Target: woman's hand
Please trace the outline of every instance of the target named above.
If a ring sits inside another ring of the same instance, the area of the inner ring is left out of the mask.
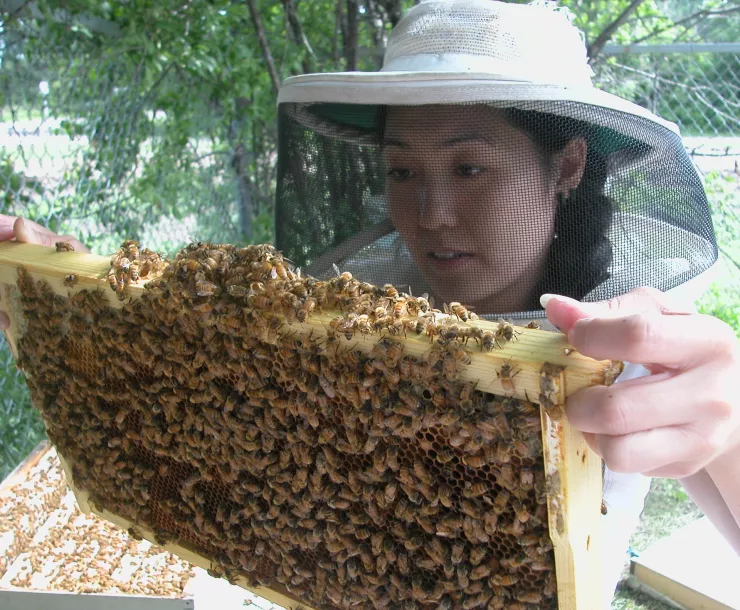
[[[56,242],[63,241],[70,243],[77,252],[89,252],[88,248],[71,235],[58,235],[38,224],[20,217],[16,217],[0,214],[0,241],[14,240],[18,242],[54,247]],[[0,330],[6,330],[9,325],[9,320],[5,312],[0,309]]]
[[[651,476],[681,478],[695,473],[740,445],[740,345],[731,327],[714,317],[682,311],[670,305],[666,296],[655,289],[638,289],[610,301],[585,303],[553,295],[543,297],[548,319],[566,334],[573,346],[586,356],[598,359],[616,359],[644,365],[652,373],[648,376],[629,380],[610,386],[597,386],[580,391],[569,397],[566,407],[567,417],[574,427],[584,432],[587,441],[613,471],[641,473]]]

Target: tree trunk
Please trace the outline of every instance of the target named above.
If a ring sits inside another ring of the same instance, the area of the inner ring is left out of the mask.
[[[346,71],[357,71],[357,65],[358,29],[359,0],[346,0],[346,29],[344,33],[344,54],[347,64]]]
[[[312,66],[316,61],[316,56],[302,28],[293,0],[282,0],[288,23],[297,43],[303,46],[306,52],[302,61],[302,65],[304,73],[310,73]]]
[[[233,152],[231,162],[236,180],[237,195],[239,206],[239,224],[242,235],[249,242],[253,236],[254,205],[249,176],[250,152],[243,140],[246,135],[242,126],[243,121],[246,117],[246,110],[250,102],[245,98],[236,98],[234,110],[235,115],[228,128],[228,138]]]

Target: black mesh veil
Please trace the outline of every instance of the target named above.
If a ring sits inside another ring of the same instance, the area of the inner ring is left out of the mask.
[[[501,315],[540,311],[539,296],[547,291],[589,301],[613,297],[640,285],[669,290],[706,271],[716,261],[717,251],[707,199],[698,176],[676,133],[643,117],[622,117],[620,111],[569,101],[500,103],[389,105],[281,103],[279,109],[279,159],[277,209],[277,247],[313,276],[332,275],[333,265],[375,284],[392,283],[415,294],[427,292],[440,301],[460,301],[475,307],[478,314]]]

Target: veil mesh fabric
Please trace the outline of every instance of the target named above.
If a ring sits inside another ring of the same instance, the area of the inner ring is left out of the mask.
[[[441,301],[459,301],[476,307],[476,313],[493,316],[541,313],[538,296],[547,291],[585,300],[607,299],[642,285],[668,291],[707,270],[718,258],[707,198],[699,178],[675,133],[633,114],[626,121],[619,111],[576,102],[542,100],[505,105],[486,102],[449,105],[393,106],[286,102],[280,104],[277,215],[277,247],[306,271],[317,276],[333,274],[333,264],[375,284],[392,283],[415,294],[428,293]],[[604,125],[620,125],[619,131]]]

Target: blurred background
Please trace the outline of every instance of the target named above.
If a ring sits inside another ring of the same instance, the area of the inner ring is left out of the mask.
[[[307,72],[379,69],[389,31],[413,0],[0,0],[0,213],[28,217],[60,233],[74,234],[99,254],[110,254],[129,237],[161,253],[171,253],[191,239],[238,243],[272,242],[276,157],[275,97],[283,78]],[[740,42],[740,3],[727,0],[562,0],[584,32],[597,86],[647,108],[678,125],[710,197],[723,262],[716,282],[700,304],[703,312],[719,316],[740,332]],[[0,337],[0,480],[29,452],[45,433],[4,341]],[[675,481],[655,481],[633,548],[638,552],[650,542],[701,515]],[[660,604],[621,589],[613,608],[664,608]]]

